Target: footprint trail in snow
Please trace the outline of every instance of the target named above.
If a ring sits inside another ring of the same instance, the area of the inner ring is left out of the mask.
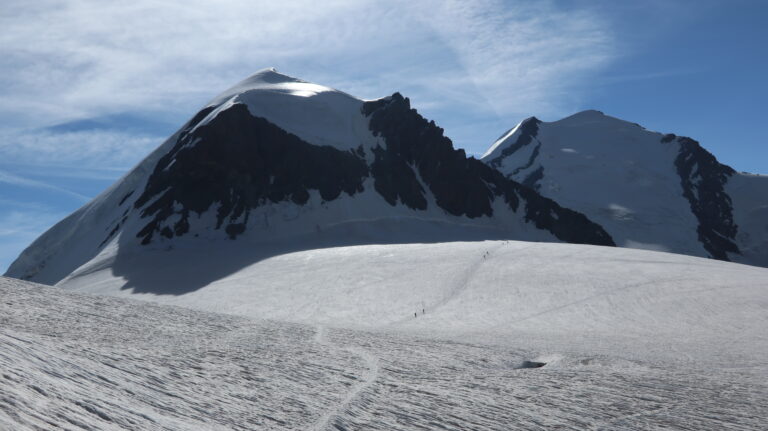
[[[343,400],[321,417],[310,429],[313,431],[320,431],[324,430],[336,420],[340,416],[345,413],[348,407],[359,395],[364,390],[372,384],[376,378],[379,372],[378,359],[367,351],[359,347],[338,347],[334,345],[332,341],[328,340],[326,334],[326,329],[322,326],[317,326],[314,341],[319,344],[325,346],[329,346],[335,349],[342,350],[356,355],[363,359],[366,365],[367,369],[361,380],[352,386],[346,395]]]

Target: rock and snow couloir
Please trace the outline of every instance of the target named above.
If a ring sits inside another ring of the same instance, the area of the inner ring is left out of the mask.
[[[543,122],[532,116],[499,138],[483,156],[482,160],[508,177],[524,184],[564,206],[582,212],[605,229],[619,246],[650,249],[726,260],[768,267],[768,177],[737,172],[720,163],[694,140],[669,134],[665,135],[647,130],[640,126],[590,110],[553,122]]]

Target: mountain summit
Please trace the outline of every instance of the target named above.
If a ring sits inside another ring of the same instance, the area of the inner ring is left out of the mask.
[[[121,180],[38,238],[9,268],[8,276],[49,284],[69,284],[98,276],[105,289],[115,286],[156,293],[179,293],[177,289],[195,289],[262,259],[296,250],[362,243],[430,242],[475,239],[517,239],[615,245],[604,229],[580,213],[563,207],[454,147],[441,128],[421,116],[400,93],[367,102],[336,90],[264,69],[220,94]]]

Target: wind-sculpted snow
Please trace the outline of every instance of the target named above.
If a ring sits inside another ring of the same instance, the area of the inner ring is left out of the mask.
[[[365,365],[356,355],[312,342],[314,328],[288,324],[251,320],[170,307],[161,307],[124,300],[80,295],[0,277],[0,430],[40,429],[153,429],[176,430],[203,429],[306,429],[322,416],[328,406],[341,402],[349,390],[366,372]]]
[[[717,346],[693,345],[680,341],[678,349],[659,356],[641,353],[654,340],[630,337],[549,334],[524,331],[469,336],[457,333],[452,337],[378,330],[372,332],[265,321],[74,293],[0,277],[0,429],[191,430],[471,429],[476,430],[615,429],[763,429],[768,406],[764,341],[751,334],[740,342],[752,350],[737,361]],[[542,368],[523,368],[525,361],[545,363]]]
[[[338,429],[419,429],[528,430],[561,429],[677,429],[681,430],[726,429],[759,430],[768,409],[768,402],[763,398],[768,392],[765,381],[756,381],[750,371],[709,369],[680,361],[632,361],[609,355],[583,353],[541,354],[520,347],[531,342],[520,336],[501,340],[504,344],[491,345],[382,334],[363,341],[360,333],[339,330],[333,339],[338,344],[366,343],[366,349],[379,358],[379,368],[376,380],[334,423]],[[519,368],[523,361],[533,358],[549,362],[541,368],[531,369]]]

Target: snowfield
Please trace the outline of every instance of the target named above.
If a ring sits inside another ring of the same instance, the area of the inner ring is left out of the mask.
[[[768,269],[660,252],[562,244],[486,241],[476,242],[340,247],[276,254],[208,285],[185,290],[182,286],[149,286],[154,292],[135,293],[108,269],[91,271],[63,281],[60,289],[0,278],[0,429],[403,429],[756,429],[764,429],[768,412]],[[164,259],[162,267],[145,267],[150,274],[169,283],[178,270],[204,264],[203,258],[176,248],[178,260]],[[166,304],[159,305],[89,293],[142,299]],[[232,241],[232,254],[244,246]]]
[[[353,355],[312,341],[315,330],[310,327],[249,320],[170,307],[161,307],[130,301],[72,294],[58,289],[2,278],[2,334],[0,338],[1,391],[0,406],[0,429],[222,429],[305,429],[318,419],[326,406],[338,403],[363,372],[361,361]]]

